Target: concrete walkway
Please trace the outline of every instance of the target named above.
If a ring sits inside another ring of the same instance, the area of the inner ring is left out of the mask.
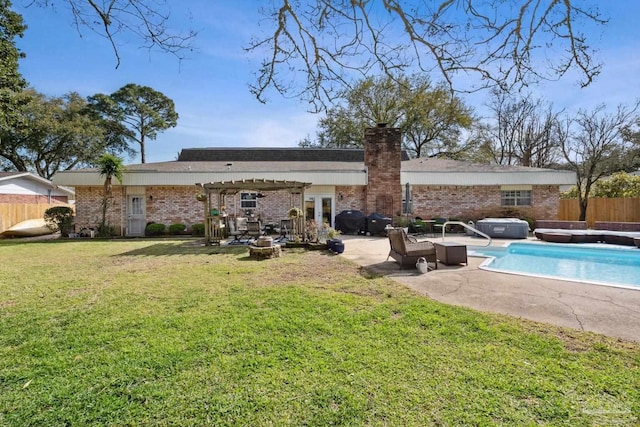
[[[387,237],[341,236],[346,246],[343,256],[374,272],[383,274],[433,299],[444,303],[467,307],[482,311],[500,313],[540,322],[594,332],[640,343],[640,289],[636,290],[514,275],[485,271],[477,268],[485,258],[469,257],[469,265],[449,266],[439,264],[438,269],[422,275],[415,269],[400,270],[392,258],[386,262],[389,245]],[[462,236],[452,236],[445,239],[471,245],[482,245],[484,240]],[[500,247],[508,241],[496,240],[491,245]],[[442,238],[429,238],[435,243]]]

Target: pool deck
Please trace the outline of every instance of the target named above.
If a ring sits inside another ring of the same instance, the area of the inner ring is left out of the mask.
[[[343,256],[372,271],[389,277],[428,297],[444,303],[472,308],[481,311],[499,313],[539,322],[593,332],[640,343],[640,290],[629,289],[523,276],[481,270],[477,268],[485,258],[469,257],[469,265],[446,266],[440,263],[438,269],[422,275],[415,269],[400,270],[392,258],[386,262],[389,245],[387,237],[341,236],[345,244]],[[445,241],[462,243],[471,246],[482,246],[486,240],[459,235],[446,236]],[[492,241],[492,246],[502,246],[510,241],[526,241],[522,239],[515,240],[497,239]],[[418,240],[442,241],[442,237],[432,238],[419,237]],[[530,241],[539,241],[533,237]]]

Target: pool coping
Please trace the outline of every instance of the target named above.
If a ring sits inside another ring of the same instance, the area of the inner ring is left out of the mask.
[[[640,286],[622,284],[583,279],[560,277],[552,275],[548,275],[522,272],[514,270],[506,270],[489,267],[496,257],[475,253],[473,249],[468,252],[468,256],[486,258],[477,268],[487,271],[514,275],[547,279],[564,281],[585,284],[589,285],[604,286],[640,291]],[[583,248],[589,248],[636,252],[637,248],[633,247],[601,243],[584,243],[579,245]],[[548,245],[558,246],[575,247],[576,243],[557,243],[534,241],[511,241],[505,243],[505,245],[495,247],[507,248],[514,243],[522,243],[531,245],[535,245],[550,246]]]
[[[439,266],[437,270],[421,275],[416,269],[400,269],[393,259],[386,260],[389,250],[389,238],[378,236],[357,236],[344,235],[345,252],[339,256],[360,266],[367,274],[382,275],[403,285],[421,295],[446,304],[464,307],[484,312],[491,312],[537,322],[601,334],[620,339],[640,343],[640,291],[609,286],[588,286],[574,282],[501,273],[479,269],[481,257],[468,257],[468,265]],[[485,240],[463,235],[447,235],[446,241],[461,243],[471,246],[481,246]],[[526,239],[494,239],[492,246],[501,246],[510,241],[521,241],[536,242],[536,238]],[[422,238],[418,240],[442,241],[440,238]]]

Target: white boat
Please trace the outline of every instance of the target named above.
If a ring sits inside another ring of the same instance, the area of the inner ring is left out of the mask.
[[[52,234],[54,231],[47,226],[44,219],[30,219],[16,224],[1,233],[2,236],[15,237],[28,237],[39,236],[43,235]]]

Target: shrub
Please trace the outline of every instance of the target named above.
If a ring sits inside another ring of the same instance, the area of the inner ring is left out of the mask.
[[[154,222],[147,224],[145,231],[145,235],[148,236],[155,236],[164,234],[166,227],[164,224],[160,223],[152,223]]]
[[[529,225],[529,230],[534,230],[535,228],[535,219],[530,217],[523,216],[519,219],[526,221]]]
[[[191,226],[191,231],[192,235],[204,235],[205,228],[204,224],[200,223],[196,223]]]
[[[100,237],[111,237],[115,236],[115,229],[114,227],[107,224],[103,224],[105,225],[100,225],[98,226],[97,235]]]
[[[44,218],[48,227],[54,231],[60,231],[62,237],[68,237],[71,230],[72,230],[74,217],[74,213],[72,208],[65,206],[58,206],[49,208],[45,211]]]
[[[186,225],[181,223],[174,223],[170,225],[168,230],[170,235],[177,235],[183,233],[186,229]]]

